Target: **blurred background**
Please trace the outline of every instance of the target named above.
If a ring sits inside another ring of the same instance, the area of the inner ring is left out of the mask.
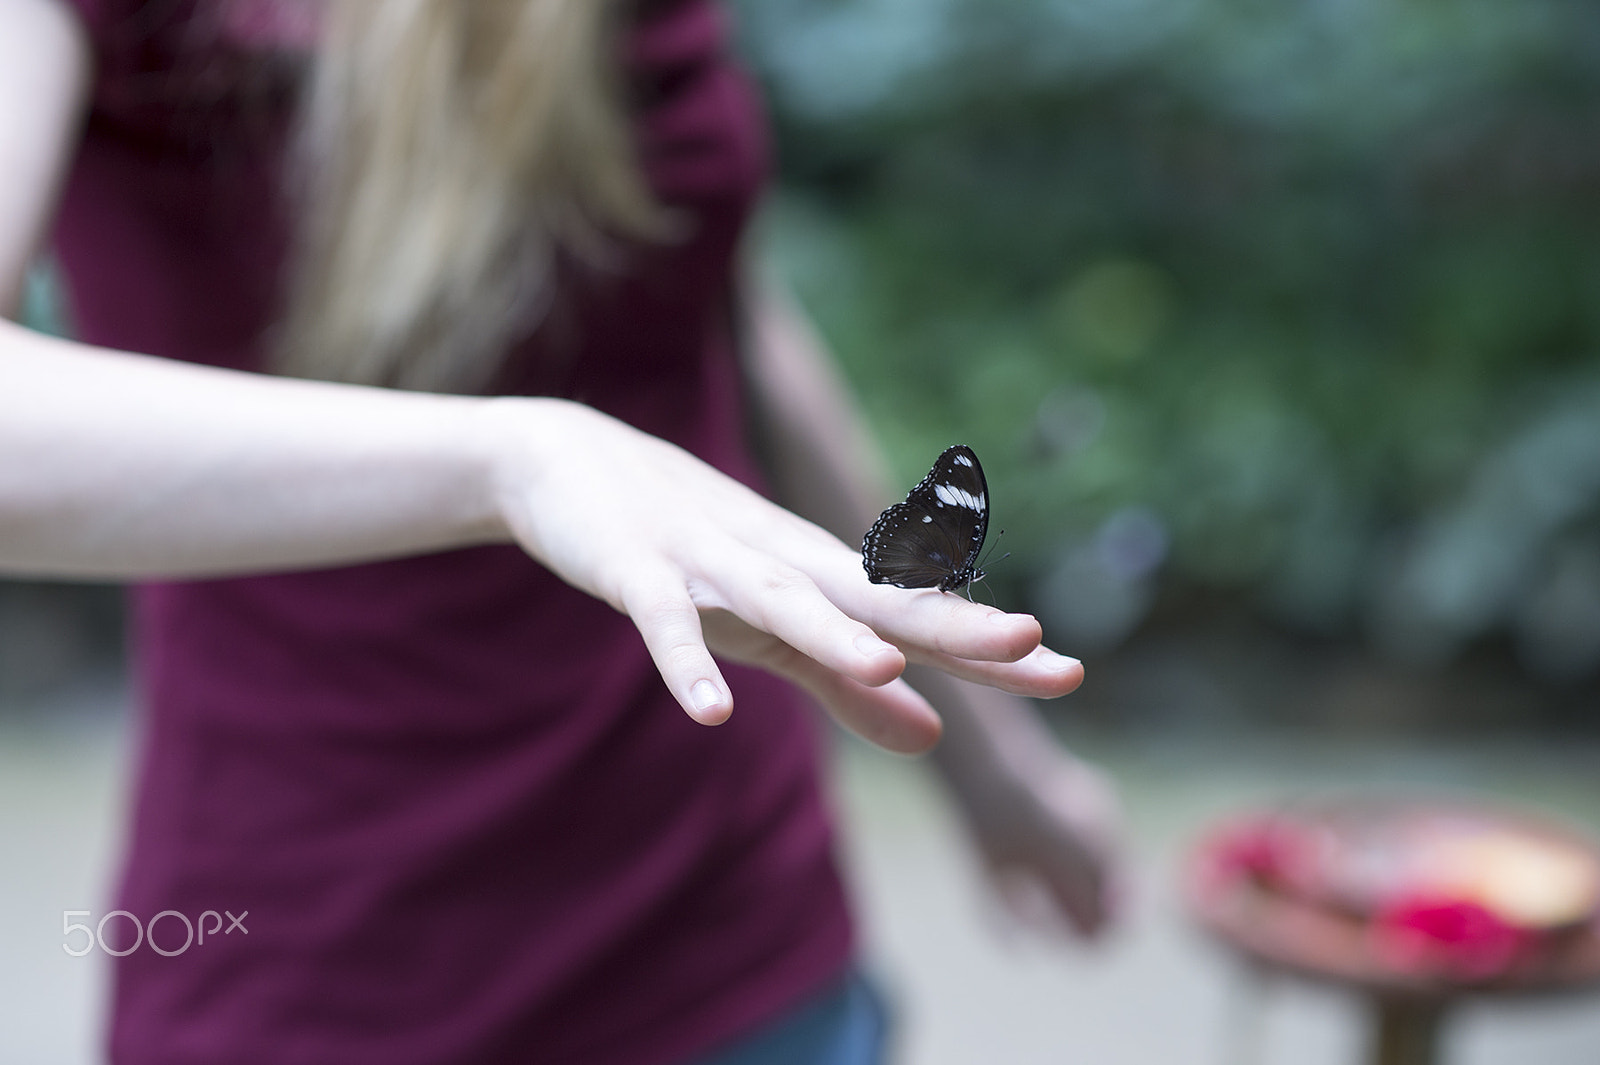
[[[950,810],[922,768],[841,743],[839,782],[876,967],[899,1004],[905,1062],[1225,1062],[1253,1045],[1262,1061],[1353,1062],[1363,1034],[1354,1002],[1313,986],[1259,986],[1190,929],[1175,900],[1176,865],[1197,830],[1226,811],[1321,791],[1424,789],[1500,796],[1600,830],[1600,7],[1559,0],[735,0],[744,52],[768,93],[782,180],[763,220],[766,251],[828,338],[906,487],[952,442],[972,444],[988,471],[1000,555],[976,595],[1039,614],[1051,644],[1086,660],[1088,683],[1047,712],[1067,743],[1115,771],[1124,786],[1139,884],[1125,932],[1090,952],[1011,933],[989,906]],[[107,905],[127,753],[120,600],[114,588],[0,583],[0,867],[0,999],[0,1061],[91,1061],[100,978],[92,960],[61,956],[57,911]],[[1471,1008],[1447,1032],[1452,1062],[1600,1061],[1600,997]],[[42,271],[28,311],[38,328],[67,328]]]
[[[908,485],[950,441],[968,441],[984,459],[1009,560],[993,570],[1001,599],[1037,608],[1061,644],[1093,657],[1216,618],[1416,668],[1490,659],[1507,676],[1543,686],[1539,698],[1501,711],[1521,724],[1587,725],[1600,662],[1600,9],[1561,2],[1148,0],[747,0],[739,10],[777,122],[785,192],[771,216],[772,246],[843,361]],[[1459,727],[1463,707],[1407,698],[1388,711]]]

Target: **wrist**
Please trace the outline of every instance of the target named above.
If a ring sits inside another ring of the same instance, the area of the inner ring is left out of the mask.
[[[571,452],[589,433],[585,422],[605,418],[592,409],[574,401],[544,397],[512,397],[481,399],[476,414],[475,448],[483,511],[497,539],[516,541],[543,565],[561,571],[579,546],[571,542],[571,521],[560,520],[563,513],[580,504],[573,496],[584,488],[580,470],[576,485],[573,466],[581,463]]]
[[[530,478],[536,476],[539,455],[543,450],[532,437],[538,432],[538,406],[549,401],[527,397],[507,396],[475,400],[469,448],[476,509],[485,528],[497,539],[515,539],[522,524],[520,512],[530,488]]]

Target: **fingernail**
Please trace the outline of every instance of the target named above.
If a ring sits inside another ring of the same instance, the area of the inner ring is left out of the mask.
[[[997,625],[1010,626],[1015,624],[1015,619],[1019,617],[1027,617],[1027,615],[1015,615],[1003,612],[996,612],[989,615],[990,622]]]
[[[1064,671],[1081,666],[1081,661],[1046,649],[1041,652],[1041,663],[1047,668],[1053,671]]]
[[[881,655],[892,649],[892,645],[885,642],[870,633],[861,633],[853,640],[853,645],[862,655],[870,657]]]
[[[703,712],[717,706],[721,700],[721,694],[717,686],[710,681],[702,679],[694,684],[691,690],[691,701],[696,709]]]

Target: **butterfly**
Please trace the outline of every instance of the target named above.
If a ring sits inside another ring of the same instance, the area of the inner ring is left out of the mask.
[[[970,447],[956,444],[939,455],[928,475],[909,492],[907,499],[886,509],[865,535],[862,546],[863,564],[870,582],[908,588],[937,588],[941,591],[955,591],[985,576],[975,565],[988,528],[987,484],[977,457]]]

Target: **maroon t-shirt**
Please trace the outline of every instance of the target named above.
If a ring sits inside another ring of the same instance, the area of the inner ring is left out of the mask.
[[[122,1065],[290,1063],[665,1062],[684,1059],[776,1016],[841,973],[853,943],[819,779],[815,722],[793,691],[765,674],[728,668],[739,709],[722,728],[695,726],[668,696],[630,622],[509,547],[484,547],[361,566],[275,576],[146,585],[136,591],[137,674],[143,709],[137,807],[117,906],[155,926],[154,938],[116,962],[111,1056]],[[99,345],[254,370],[279,300],[286,229],[280,178],[297,61],[247,9],[179,0],[77,0],[95,48],[94,109],[63,200],[55,242],[80,336]],[[506,361],[505,391],[571,396],[675,442],[748,482],[739,375],[727,325],[734,247],[765,172],[764,143],[753,93],[728,59],[720,14],[707,0],[661,0],[636,5],[625,54],[644,169],[658,197],[690,222],[685,240],[632,252],[619,270],[566,278],[556,310]],[[188,947],[181,915],[208,932]]]

